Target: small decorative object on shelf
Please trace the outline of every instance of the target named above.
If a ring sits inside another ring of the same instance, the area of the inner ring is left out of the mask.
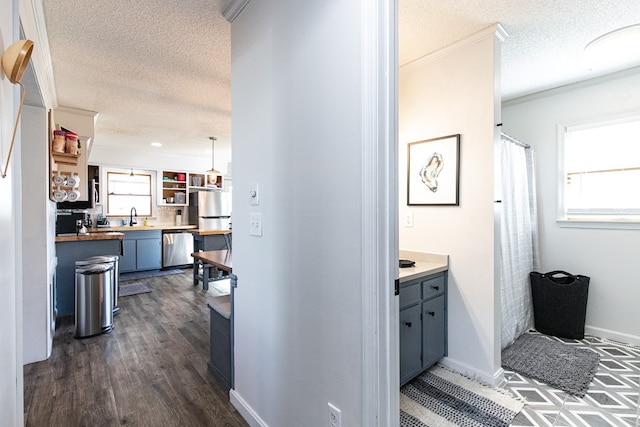
[[[54,137],[52,143],[52,151],[56,153],[64,153],[65,149],[66,142],[65,141],[66,132],[60,130],[56,130],[52,133],[54,133]]]
[[[79,144],[78,139],[78,135],[72,132],[66,132],[66,153],[76,155],[78,154],[78,146]]]
[[[76,166],[80,155],[81,142],[78,136],[75,132],[70,131],[63,128],[63,129],[53,131],[54,136],[52,141],[51,150],[51,154],[55,162],[59,164],[71,165]]]

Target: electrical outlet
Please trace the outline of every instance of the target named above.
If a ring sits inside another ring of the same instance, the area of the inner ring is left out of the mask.
[[[250,216],[250,232],[249,234],[253,236],[257,236],[261,237],[262,235],[262,226],[261,213],[251,213]]]
[[[329,402],[328,403],[328,427],[340,427],[342,426],[341,421],[341,410],[336,407],[336,406]]]
[[[404,226],[407,227],[413,227],[413,215],[411,212],[405,214],[405,219]]]

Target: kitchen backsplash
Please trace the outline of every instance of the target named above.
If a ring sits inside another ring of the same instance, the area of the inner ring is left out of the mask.
[[[154,219],[150,219],[151,224],[160,225],[176,225],[176,219],[177,211],[180,210],[181,212],[181,225],[189,224],[188,214],[188,210],[186,206],[178,208],[174,207],[158,206],[156,210],[157,217]]]
[[[178,211],[181,211],[181,225],[185,225],[189,224],[188,209],[186,206],[175,207],[165,206],[156,206],[154,212],[156,216],[148,217],[149,225],[160,225],[164,226],[169,225],[176,225],[176,216]],[[100,205],[94,209],[88,210],[93,224],[95,226],[98,214],[103,214],[103,207]],[[112,226],[120,225],[120,220],[124,218],[128,221],[130,217],[108,217]],[[137,217],[138,224],[142,225],[145,217],[139,216]]]

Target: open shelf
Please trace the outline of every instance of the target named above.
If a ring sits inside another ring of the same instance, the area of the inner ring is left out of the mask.
[[[63,164],[76,166],[77,165],[80,154],[61,153],[52,151],[52,156],[55,162],[59,164]]]

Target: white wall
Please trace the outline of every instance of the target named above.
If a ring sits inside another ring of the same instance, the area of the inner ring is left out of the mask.
[[[24,350],[23,359],[25,364],[43,360],[50,356],[52,347],[53,333],[51,322],[52,318],[52,276],[55,271],[54,229],[52,225],[55,215],[55,204],[49,200],[48,151],[47,147],[49,140],[48,133],[47,112],[46,108],[24,105],[21,121],[22,137],[22,156],[23,170],[30,172],[22,178],[22,204],[23,220],[22,239],[30,243],[23,246],[23,258],[29,260],[23,268],[23,296],[24,300],[23,313],[23,346]]]
[[[0,375],[0,424],[4,426],[17,426],[23,424],[22,405],[23,396],[22,375],[22,297],[20,289],[20,274],[21,250],[19,228],[21,223],[19,198],[20,184],[20,135],[18,134],[15,148],[6,178],[0,178],[0,237],[0,279],[2,297],[0,297]],[[18,90],[2,73],[0,77],[0,159],[3,169],[7,158],[17,110]],[[17,0],[0,0],[0,48],[2,52],[17,39]]]
[[[193,171],[205,171],[211,169],[211,153],[204,154],[200,157],[192,157],[171,155],[165,154],[150,147],[147,151],[142,150],[111,148],[99,145],[94,145],[91,150],[89,158],[89,164],[103,164],[144,169],[159,169]],[[218,156],[218,149],[216,149],[215,158],[215,163],[216,169],[224,174],[231,174],[227,163],[231,161],[230,157]],[[210,147],[210,142],[203,141],[203,147]]]
[[[366,421],[364,396],[372,390],[365,390],[365,357],[378,358],[379,354],[363,355],[363,330],[376,327],[363,321],[366,282],[363,277],[386,266],[363,266],[363,252],[371,243],[362,219],[366,203],[363,186],[373,188],[374,182],[363,184],[364,152],[376,143],[375,136],[364,142],[362,118],[365,110],[362,80],[363,43],[362,39],[363,9],[377,7],[354,1],[306,2],[285,0],[268,2],[252,1],[232,24],[232,65],[234,192],[234,272],[239,277],[235,297],[235,388],[231,394],[232,401],[254,425],[287,426],[327,426],[329,401],[342,410],[342,426],[375,425]],[[263,237],[249,236],[249,213],[262,213]],[[259,183],[260,206],[250,206],[248,196],[251,183]],[[392,284],[390,268],[387,287],[391,295]],[[380,227],[389,227],[380,216]],[[389,257],[385,264],[396,268]],[[379,209],[390,207],[388,199]],[[395,253],[396,249],[387,245],[386,250]],[[388,325],[380,325],[381,335]]]
[[[536,151],[536,174],[538,194],[541,264],[542,271],[562,270],[591,277],[586,322],[586,332],[598,336],[640,345],[640,323],[637,304],[640,299],[639,275],[637,258],[640,247],[640,230],[622,230],[561,228],[556,224],[557,164],[556,124],[587,118],[593,118],[625,112],[640,110],[640,69],[632,72],[622,73],[585,84],[575,85],[507,103],[503,106],[503,127],[505,132],[531,145]]]
[[[494,270],[494,188],[493,179],[495,124],[499,122],[499,108],[499,88],[496,83],[500,65],[500,42],[495,39],[496,27],[491,27],[448,48],[403,66],[400,70],[399,119],[400,141],[399,165],[400,187],[400,218],[413,214],[413,228],[404,227],[404,220],[400,221],[400,249],[445,254],[450,256],[448,307],[448,357],[443,361],[455,369],[490,382],[499,381],[501,373],[496,318],[499,299]],[[459,206],[407,206],[407,143],[444,136],[461,133],[459,196]]]

